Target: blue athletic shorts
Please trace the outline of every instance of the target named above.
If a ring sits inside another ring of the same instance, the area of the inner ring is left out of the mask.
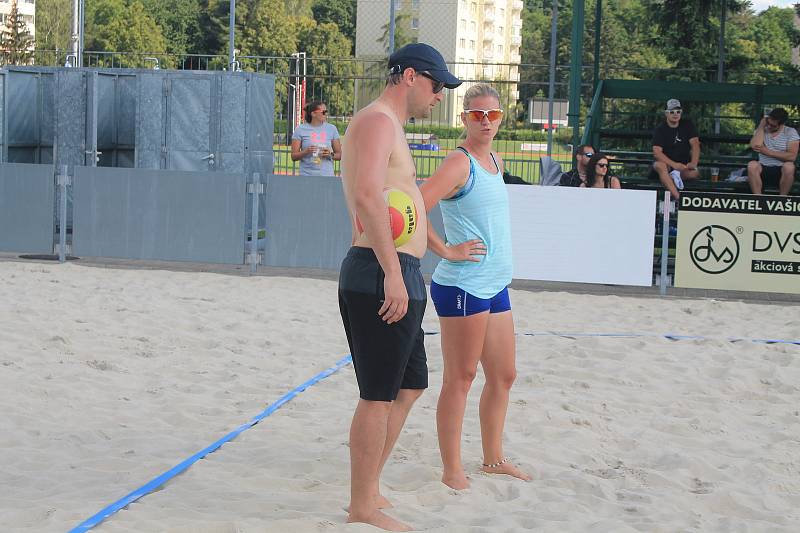
[[[456,286],[444,286],[432,281],[429,289],[438,317],[447,317],[468,316],[487,311],[494,313],[509,311],[511,307],[510,300],[507,288],[505,288],[493,297],[488,299],[479,298]]]

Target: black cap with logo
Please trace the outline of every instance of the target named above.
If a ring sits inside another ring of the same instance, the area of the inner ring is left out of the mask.
[[[388,66],[390,74],[403,72],[407,68],[412,68],[416,71],[428,73],[435,80],[443,83],[446,88],[452,89],[461,85],[462,81],[449,72],[443,57],[435,48],[423,43],[411,43],[395,51],[389,58]]]

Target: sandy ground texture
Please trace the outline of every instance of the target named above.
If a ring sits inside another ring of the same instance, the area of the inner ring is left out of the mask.
[[[464,460],[472,480],[472,488],[458,493],[442,485],[434,418],[442,366],[438,335],[427,336],[431,386],[415,407],[385,471],[383,491],[396,506],[389,513],[421,530],[436,532],[551,532],[800,531],[800,345],[729,341],[729,337],[800,339],[800,313],[797,306],[703,300],[634,298],[514,290],[512,296],[517,334],[518,373],[506,427],[507,455],[536,475],[532,483],[482,474],[477,409],[480,376],[472,389],[465,424]],[[86,267],[81,265],[3,262],[0,271],[0,531],[64,532],[241,425],[273,402],[348,353],[338,314],[335,281]],[[351,365],[319,383],[163,487],[107,519],[95,532],[376,532],[371,526],[344,524],[349,482],[348,427],[358,395]],[[557,335],[529,336],[530,332],[643,333],[654,335],[629,338]],[[436,317],[430,304],[424,328],[438,332]],[[704,337],[690,340],[668,340],[663,333]]]

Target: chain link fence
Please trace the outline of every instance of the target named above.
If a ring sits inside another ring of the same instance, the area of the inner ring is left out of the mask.
[[[299,165],[290,158],[290,136],[300,103],[317,100],[325,103],[329,111],[329,120],[343,135],[353,114],[380,94],[386,79],[386,59],[310,57],[298,53],[288,57],[266,56],[240,56],[234,65],[228,65],[228,57],[223,55],[171,54],[146,54],[88,51],[83,54],[83,66],[97,68],[168,68],[186,70],[223,70],[231,68],[276,75],[274,168],[277,173],[297,174]],[[479,82],[489,82],[498,90],[505,113],[495,143],[495,149],[503,158],[509,173],[531,183],[538,183],[540,178],[540,158],[547,153],[549,66],[532,64],[455,62],[448,65],[464,82],[464,87]],[[446,90],[445,97],[429,118],[405,125],[411,142],[427,146],[412,150],[419,178],[431,175],[450,151],[458,145],[463,131],[459,118],[461,90]],[[558,65],[555,71],[555,87],[552,156],[566,171],[572,164],[571,132],[566,125],[569,65]],[[674,69],[645,69],[606,67],[600,70],[600,78],[671,80],[678,76],[696,81],[712,81],[716,75],[715,70],[678,72]],[[66,51],[35,51],[32,62],[37,65],[63,66],[67,60]],[[593,93],[592,66],[583,69],[582,103],[582,117],[587,112]],[[642,111],[653,103],[641,102]]]

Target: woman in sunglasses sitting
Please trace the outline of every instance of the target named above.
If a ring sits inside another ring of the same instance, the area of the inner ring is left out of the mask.
[[[312,101],[304,106],[304,123],[299,125],[293,132],[291,146],[291,160],[300,161],[299,168],[299,175],[334,176],[334,168],[333,161],[341,159],[342,151],[339,132],[335,126],[327,122],[328,111],[326,104],[320,101]]]
[[[607,156],[598,152],[591,157],[587,165],[586,176],[586,183],[585,187],[592,188],[602,188],[621,189],[620,180],[615,176],[609,175],[609,160]]]
[[[437,172],[420,187],[428,211],[438,204],[442,213],[447,243],[428,224],[428,247],[442,258],[433,275],[431,294],[440,322],[444,377],[437,407],[437,430],[443,466],[442,482],[456,490],[470,487],[461,460],[461,434],[467,396],[480,362],[485,376],[479,411],[483,450],[482,471],[491,474],[507,474],[527,481],[531,477],[509,461],[504,453],[502,438],[511,387],[516,377],[514,325],[507,286],[512,278],[511,233],[507,191],[503,178],[503,161],[492,150],[492,142],[502,121],[499,94],[489,84],[476,84],[466,91],[461,119],[466,129],[466,140],[444,160]]]

